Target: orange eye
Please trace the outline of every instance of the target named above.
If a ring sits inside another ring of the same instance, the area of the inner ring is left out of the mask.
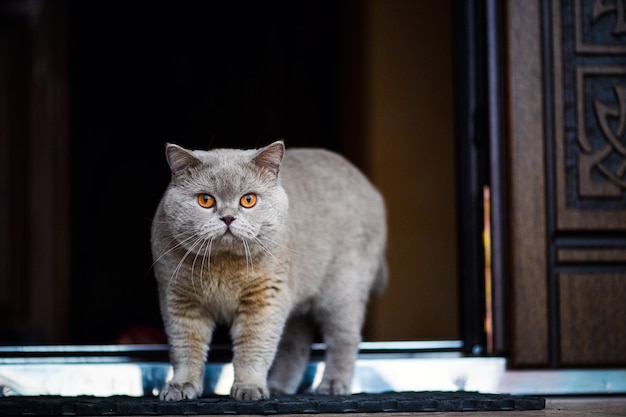
[[[253,193],[249,193],[241,197],[240,202],[241,206],[245,208],[251,208],[256,205],[257,200],[257,196]]]
[[[208,194],[204,193],[205,194],[199,194],[197,200],[199,205],[204,208],[210,208],[214,206],[215,202],[215,201],[214,197]]]

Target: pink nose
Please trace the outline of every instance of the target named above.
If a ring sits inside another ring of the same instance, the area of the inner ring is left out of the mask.
[[[222,220],[228,227],[235,219],[235,217],[230,215],[226,215],[228,216],[221,217],[220,220]]]

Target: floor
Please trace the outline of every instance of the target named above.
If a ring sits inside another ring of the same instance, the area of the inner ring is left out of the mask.
[[[500,416],[509,417],[564,416],[578,417],[587,416],[626,416],[626,396],[613,397],[612,395],[605,397],[572,397],[548,398],[546,402],[546,408],[542,410],[514,411],[492,412],[447,412],[425,413],[396,413],[370,414],[366,417],[374,417],[413,416],[417,417],[438,416],[496,417]],[[344,413],[341,417],[347,417]],[[341,415],[331,415],[337,417]]]
[[[544,410],[513,411],[493,412],[446,412],[424,413],[382,413],[362,414],[359,416],[368,417],[413,417],[440,416],[495,417],[501,416],[508,417],[569,416],[573,417],[594,416],[626,416],[626,396],[615,397],[611,396],[605,397],[574,397],[548,398]],[[337,417],[356,416],[355,414],[324,414],[325,417]],[[302,415],[287,415],[284,417],[299,417]]]
[[[626,416],[626,397],[600,397],[596,398],[556,398],[547,400],[546,409],[541,412],[532,412],[519,414],[527,417],[534,416],[622,416]],[[513,416],[517,414],[509,414]]]
[[[626,396],[608,396],[606,397],[572,397],[548,398],[546,402],[546,408],[542,410],[512,411],[493,412],[445,412],[423,413],[383,413],[361,414],[358,416],[369,417],[407,417],[448,416],[452,417],[456,416],[479,417],[496,417],[500,416],[507,417],[570,416],[572,417],[595,416],[626,416]],[[324,417],[337,417],[356,416],[356,414],[323,414]],[[285,415],[285,417],[299,417],[302,415]]]

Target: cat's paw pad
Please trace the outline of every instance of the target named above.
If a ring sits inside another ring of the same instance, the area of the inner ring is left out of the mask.
[[[269,392],[266,386],[261,386],[254,384],[250,384],[236,383],[232,386],[231,393],[231,397],[237,400],[260,400],[269,399]]]
[[[330,380],[323,380],[320,384],[315,391],[316,394],[321,395],[351,395],[351,386],[339,380],[332,379]]]
[[[166,384],[163,388],[160,393],[160,399],[166,401],[180,401],[186,399],[194,399],[200,396],[200,390],[196,388],[193,384],[189,383],[180,384],[178,383],[170,383],[172,382]]]

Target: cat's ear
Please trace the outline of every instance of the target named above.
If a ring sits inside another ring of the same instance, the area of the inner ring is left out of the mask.
[[[201,164],[201,161],[197,158],[189,151],[177,145],[168,143],[166,146],[166,157],[172,173],[174,177],[178,176],[190,168]]]
[[[267,170],[277,176],[279,172],[280,167],[285,151],[284,141],[279,140],[259,150],[253,158],[253,162],[259,167]]]

